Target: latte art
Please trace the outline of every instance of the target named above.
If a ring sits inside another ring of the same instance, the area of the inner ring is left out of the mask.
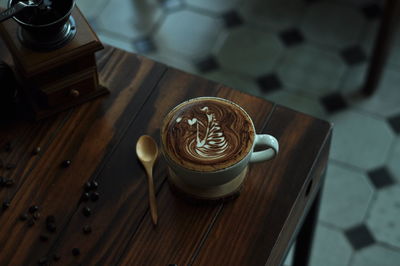
[[[161,131],[163,152],[168,159],[185,168],[198,171],[213,171],[225,168],[236,163],[244,158],[252,148],[255,132],[250,118],[245,111],[235,104],[224,99],[212,97],[202,97],[190,100],[179,105],[170,112],[165,119]]]
[[[196,117],[186,120],[188,124],[196,128],[196,135],[191,138],[185,139],[185,149],[187,153],[197,159],[210,160],[219,159],[225,157],[228,149],[229,145],[215,117],[215,113],[209,113],[209,108],[206,106],[200,109],[204,113],[204,117],[196,118]],[[178,117],[176,121],[178,123],[182,121],[182,117]]]

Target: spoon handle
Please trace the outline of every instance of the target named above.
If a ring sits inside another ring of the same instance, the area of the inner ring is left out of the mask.
[[[146,167],[147,174],[148,178],[148,182],[149,198],[150,209],[152,220],[154,225],[157,225],[158,217],[157,205],[155,193],[154,186],[153,176],[151,167]]]

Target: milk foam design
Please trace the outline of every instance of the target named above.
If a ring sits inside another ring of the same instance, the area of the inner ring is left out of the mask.
[[[227,141],[216,118],[214,113],[210,112],[208,107],[206,106],[199,109],[204,113],[205,117],[194,117],[186,121],[190,126],[196,128],[196,135],[191,139],[186,142],[187,145],[185,147],[186,152],[195,158],[206,160],[211,160],[218,159],[222,158],[228,154],[226,152],[229,146]],[[179,123],[182,122],[182,117],[178,117],[175,122]]]

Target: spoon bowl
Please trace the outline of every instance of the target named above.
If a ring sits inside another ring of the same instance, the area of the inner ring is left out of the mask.
[[[151,162],[151,161],[156,159],[158,155],[158,149],[157,144],[152,137],[146,135],[142,135],[139,139],[136,146],[136,151],[138,156],[141,161],[147,162]]]

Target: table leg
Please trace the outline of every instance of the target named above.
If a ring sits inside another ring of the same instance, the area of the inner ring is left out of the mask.
[[[396,0],[386,0],[381,20],[380,25],[374,45],[373,51],[368,69],[365,83],[362,89],[362,93],[367,96],[370,96],[374,93],[378,86],[389,54],[391,45],[392,45],[393,37],[396,27],[397,13],[399,9],[400,5],[400,1]]]
[[[306,217],[305,218],[296,240],[292,266],[304,266],[308,265],[311,252],[312,248],[312,244],[315,230],[318,218],[319,208],[321,197],[321,192],[323,188],[323,181],[318,191]]]

